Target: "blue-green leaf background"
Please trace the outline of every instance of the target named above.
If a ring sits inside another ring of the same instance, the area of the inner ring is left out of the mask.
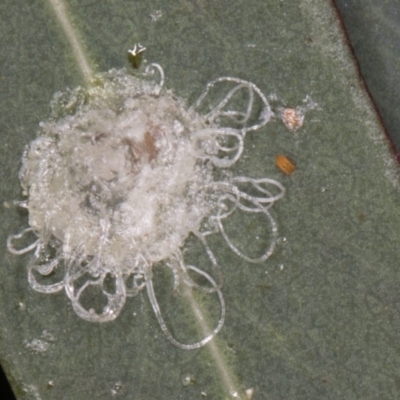
[[[138,41],[147,46],[146,59],[160,63],[166,72],[166,86],[192,103],[209,81],[219,76],[234,76],[254,82],[267,94],[275,94],[282,106],[296,107],[309,94],[321,109],[307,112],[304,126],[293,134],[277,119],[246,137],[245,152],[234,173],[255,177],[271,177],[283,182],[288,192],[273,208],[281,239],[272,257],[260,265],[250,265],[233,254],[219,237],[211,244],[223,268],[227,320],[215,343],[225,359],[243,400],[245,388],[254,388],[254,399],[394,399],[400,394],[400,280],[397,243],[400,236],[400,201],[398,167],[375,111],[360,84],[356,69],[331,3],[319,0],[279,1],[239,0],[228,1],[194,0],[132,2],[128,0],[67,1],[72,20],[99,71],[126,66],[125,51]],[[27,226],[27,215],[13,208],[1,208],[0,242],[3,246],[0,274],[0,358],[19,399],[229,399],[210,349],[183,351],[170,344],[162,334],[145,295],[130,299],[118,319],[108,324],[92,324],[77,318],[64,294],[44,295],[29,289],[26,267],[29,257],[10,256],[5,246],[7,236]],[[0,126],[1,202],[22,198],[18,177],[22,149],[36,136],[38,123],[48,117],[50,100],[54,92],[83,83],[67,41],[45,0],[18,1],[4,0],[0,6],[1,24]],[[172,294],[171,276],[159,269],[154,280],[164,312],[176,326],[184,326],[186,314],[179,312]],[[292,176],[283,176],[274,165],[275,155],[283,153],[294,159],[298,168]],[[241,224],[235,228],[242,242],[252,241],[253,227]],[[35,339],[48,342],[48,350],[34,353],[25,345]],[[193,375],[193,385],[182,385],[182,377]],[[391,114],[394,121],[395,90],[391,90]],[[150,16],[160,9],[162,17],[155,21]]]

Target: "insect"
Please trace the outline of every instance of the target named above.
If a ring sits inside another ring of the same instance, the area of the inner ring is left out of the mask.
[[[289,130],[294,131],[301,127],[303,125],[304,119],[304,111],[298,108],[295,109],[287,108],[282,111],[281,116],[282,120],[285,125]]]
[[[266,177],[257,179],[243,176],[220,177],[218,169],[230,169],[242,155],[246,134],[262,127],[271,119],[272,111],[266,98],[259,88],[250,82],[230,77],[222,77],[210,82],[196,103],[188,110],[184,100],[162,90],[164,75],[161,65],[151,64],[146,68],[142,78],[130,75],[123,69],[97,75],[103,85],[66,91],[55,96],[60,106],[77,102],[76,111],[41,123],[41,134],[32,142],[23,156],[20,176],[22,187],[29,196],[26,203],[30,226],[18,234],[9,236],[7,243],[8,250],[15,255],[34,252],[28,267],[28,280],[33,290],[48,294],[64,290],[78,316],[90,322],[110,322],[119,315],[127,299],[146,290],[158,322],[165,335],[174,345],[187,350],[199,348],[211,340],[222,328],[225,316],[225,305],[220,285],[211,275],[196,266],[187,264],[182,250],[189,235],[195,235],[204,248],[213,272],[220,276],[221,269],[207,241],[210,235],[220,233],[235,254],[251,263],[262,263],[272,254],[277,240],[277,228],[270,207],[285,194],[285,188],[277,181]],[[179,342],[171,334],[161,313],[153,284],[153,269],[163,263],[173,271],[174,290],[183,285],[205,292],[217,294],[220,304],[220,318],[214,329],[200,341],[188,344]],[[261,255],[250,257],[236,247],[224,226],[226,220],[235,212],[257,213],[271,236]],[[243,109],[235,107],[235,96],[247,96],[249,102]],[[210,100],[209,92],[219,90],[226,95],[215,104]],[[135,58],[145,50],[139,45],[129,52]],[[192,276],[197,275],[207,282],[206,286],[199,285]],[[91,301],[94,292],[102,302]],[[263,109],[260,114],[253,103],[261,105]],[[31,244],[26,245],[29,236],[35,238]],[[80,98],[87,98],[86,102],[79,103]],[[158,71],[160,82],[154,79]]]
[[[288,175],[292,174],[295,170],[296,168],[295,164],[291,159],[284,155],[277,155],[275,159],[276,166],[284,173]]]
[[[143,46],[139,43],[140,44],[134,45],[133,49],[129,50],[128,53],[128,60],[134,69],[138,69],[139,68],[142,61],[142,57],[143,53],[146,49],[147,48]]]

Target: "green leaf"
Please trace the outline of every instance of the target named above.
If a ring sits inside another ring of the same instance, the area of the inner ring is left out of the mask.
[[[39,122],[48,118],[52,93],[84,84],[87,79],[49,1],[19,2],[4,0],[0,6],[1,19],[8,22],[0,27],[2,59],[0,81],[0,130],[1,196],[7,206],[1,207],[0,243],[4,243],[0,273],[0,358],[18,399],[231,399],[230,388],[237,390],[239,398],[246,399],[245,390],[254,388],[254,399],[396,399],[400,387],[399,328],[399,275],[397,243],[400,232],[399,170],[376,114],[359,81],[355,67],[331,3],[318,0],[274,1],[151,0],[146,2],[70,0],[67,4],[69,21],[83,44],[83,56],[100,71],[129,66],[125,53],[138,41],[147,48],[142,59],[163,65],[166,76],[166,87],[193,104],[208,82],[220,76],[238,77],[255,83],[266,95],[275,95],[276,118],[261,129],[247,134],[244,153],[232,174],[277,179],[286,187],[286,196],[271,208],[278,225],[280,240],[272,256],[263,264],[249,264],[233,253],[219,235],[210,243],[223,269],[226,319],[223,329],[211,343],[198,350],[186,351],[173,346],[161,332],[146,294],[129,299],[117,320],[102,324],[91,323],[78,318],[64,293],[44,295],[30,289],[27,278],[28,255],[16,257],[6,251],[6,238],[28,226],[28,215],[9,205],[15,199],[22,199],[18,176],[23,148],[36,136]],[[164,317],[188,341],[197,333],[187,322],[196,319],[186,306],[190,299],[181,294],[180,302],[173,296],[172,279],[163,269],[155,269],[154,285]],[[308,95],[319,107],[305,113],[304,125],[293,133],[279,119],[279,108],[303,106]],[[256,241],[254,223],[233,219],[227,228],[237,242],[251,249]],[[287,177],[275,167],[275,155],[288,155],[296,163],[296,171]],[[204,314],[218,312],[216,299],[195,297]]]
[[[396,1],[377,2],[370,0],[351,2],[343,0],[335,0],[337,6],[342,16],[363,77],[382,117],[388,132],[397,149],[400,149],[400,116],[396,106],[400,93],[399,83],[400,79],[400,27],[398,23],[400,16],[400,8]]]

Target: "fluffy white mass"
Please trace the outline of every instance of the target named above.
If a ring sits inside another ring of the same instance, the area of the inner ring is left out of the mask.
[[[160,83],[128,74],[125,70],[112,70],[97,77],[97,84],[88,88],[79,88],[56,94],[52,103],[53,115],[48,121],[41,123],[41,133],[27,148],[23,156],[20,178],[24,192],[28,195],[29,227],[19,234],[8,237],[8,249],[16,255],[34,250],[34,256],[27,270],[31,288],[44,293],[54,293],[64,288],[78,316],[90,321],[101,322],[113,320],[118,316],[128,296],[135,296],[145,287],[161,328],[171,342],[184,349],[198,348],[208,342],[223,327],[225,307],[220,285],[210,275],[196,267],[185,264],[181,251],[191,233],[201,240],[214,270],[219,273],[219,266],[206,240],[207,235],[220,232],[234,252],[249,262],[261,262],[269,257],[275,246],[277,227],[269,211],[274,202],[284,195],[284,187],[278,182],[267,178],[257,179],[238,177],[216,180],[215,170],[231,167],[242,155],[246,132],[260,128],[268,122],[272,114],[267,99],[253,83],[233,78],[220,78],[210,83],[193,108],[186,107],[185,101],[162,89],[163,71],[159,65],[151,64],[146,70],[146,76],[159,72]],[[161,261],[167,261],[174,274],[176,288],[180,282],[207,292],[217,292],[221,306],[221,317],[213,331],[200,342],[184,345],[171,336],[161,315],[152,284],[152,266]],[[271,239],[269,245],[261,256],[254,258],[245,255],[231,242],[222,222],[237,210],[263,214]],[[108,304],[100,310],[85,305],[81,298],[90,287],[100,289]],[[37,240],[26,248],[18,249],[15,243],[28,233],[36,234]],[[211,91],[224,85],[224,95],[203,107]],[[202,276],[210,283],[207,287],[198,286],[188,274],[189,270]],[[63,271],[59,280],[46,282],[46,277],[58,270]],[[213,230],[203,231],[205,220]],[[239,188],[251,186],[250,192]],[[261,111],[254,112],[256,102]]]

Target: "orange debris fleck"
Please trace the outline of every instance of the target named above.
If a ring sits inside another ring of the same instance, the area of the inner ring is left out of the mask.
[[[276,165],[282,172],[288,175],[292,174],[295,171],[296,167],[293,161],[289,158],[283,155],[277,155],[275,159]]]

